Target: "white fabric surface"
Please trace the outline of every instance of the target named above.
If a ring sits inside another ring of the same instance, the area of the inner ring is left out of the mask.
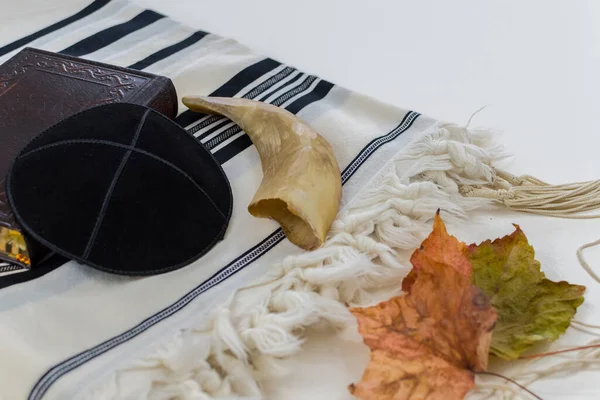
[[[500,129],[508,151],[515,155],[507,169],[516,173],[528,173],[554,183],[594,179],[600,177],[600,158],[597,150],[600,143],[600,99],[597,94],[600,87],[600,2],[595,0],[577,1],[461,0],[449,2],[442,0],[409,1],[405,0],[303,0],[231,0],[227,1],[179,0],[176,5],[166,0],[134,0],[189,24],[241,41],[261,53],[275,57],[349,88],[401,107],[407,107],[440,119],[463,122],[481,106],[489,106],[475,118],[475,123]],[[590,279],[580,267],[575,254],[577,247],[600,237],[600,220],[574,221],[496,211],[477,218],[460,233],[462,239],[476,241],[509,233],[513,222],[519,223],[529,237],[550,279],[564,279],[588,285],[586,300],[577,317],[600,325],[600,286]],[[351,345],[322,334],[307,343],[307,351],[300,355],[290,378],[275,382],[269,387],[273,399],[349,400],[345,385],[359,378],[368,357],[366,348],[360,344]],[[600,383],[589,373],[545,383],[537,393],[545,399],[595,399],[600,397]],[[590,249],[585,254],[589,264],[600,267],[600,249]]]
[[[594,49],[596,36],[592,26],[596,9],[592,3],[544,4],[460,2],[463,7],[422,1],[418,5],[401,2],[322,2],[230,1],[226,2],[135,0],[142,7],[151,7],[200,29],[236,39],[263,54],[383,100],[440,118],[463,123],[480,105],[493,105],[476,119],[476,125],[485,124],[506,130],[504,144],[516,157],[510,169],[518,173],[527,172],[554,183],[596,178],[599,164],[595,148],[595,114],[598,61]],[[579,244],[596,239],[597,221],[568,221],[503,212],[477,214],[470,223],[454,231],[467,242],[510,233],[510,222],[518,222],[528,235],[549,278],[588,284],[587,300],[577,318],[599,324],[600,290],[578,266],[574,253]],[[310,349],[294,361],[292,377],[268,383],[267,392],[271,399],[350,399],[345,385],[359,378],[366,361],[366,349],[359,343],[344,343],[323,334],[315,334],[306,346]],[[61,1],[59,6],[38,0],[28,0],[17,3],[7,3],[3,20],[20,22],[0,26],[0,36],[5,44],[36,28],[60,19],[81,0]],[[60,303],[47,308],[66,316],[84,294],[131,289],[136,285],[121,285],[118,279],[106,279],[84,268],[68,275],[68,280],[61,279],[60,273],[68,273],[66,266],[52,275],[46,290],[66,290],[87,280],[68,296],[59,297]],[[97,343],[106,330],[119,332],[133,320],[178,296],[175,288],[155,278],[157,296],[148,294],[147,283],[138,294],[126,293],[139,303],[116,316],[105,316],[114,326],[98,326],[99,338],[74,336],[68,339],[83,347]],[[542,398],[597,399],[600,386],[587,373],[567,380],[555,380],[535,387]],[[129,351],[143,353],[144,346],[200,312],[189,306],[184,313],[138,340]],[[35,376],[46,369],[48,360],[62,361],[64,355],[59,348],[40,354],[39,371],[23,370],[18,361],[19,347],[15,352],[15,369],[3,377]],[[237,190],[237,204],[243,207],[261,175],[250,169]],[[303,118],[327,131],[326,110],[308,108]],[[113,61],[125,65],[147,50],[129,48],[122,42],[123,52]],[[371,138],[359,137],[339,154],[342,166],[352,157],[352,152]],[[370,112],[379,113],[377,131],[385,131],[397,121],[374,108]],[[176,64],[161,63],[149,70],[174,76],[180,72]],[[92,379],[95,371],[93,365],[76,371],[76,380]],[[211,91],[214,81],[194,81],[189,90]],[[6,350],[16,331],[3,326],[1,331]],[[374,105],[358,96],[347,111]],[[66,37],[53,43],[58,51],[76,39]],[[350,121],[347,128],[366,132],[372,123],[367,117],[359,130]],[[229,164],[228,173],[234,175],[248,166]],[[59,383],[50,389],[64,393],[76,390]],[[600,262],[599,252],[586,253],[592,265]],[[250,59],[236,59],[231,69],[254,62]],[[249,280],[260,272],[254,269],[239,276]],[[17,298],[19,289],[8,292],[0,292],[0,296]],[[260,262],[266,265],[279,255],[272,252]],[[5,382],[6,393],[24,393]],[[82,30],[97,31],[103,27],[82,25]],[[20,303],[22,308],[34,312],[34,298],[31,305]],[[98,321],[102,321],[102,307],[94,308]],[[123,20],[135,14],[123,8]],[[101,58],[113,56],[99,51],[94,56]],[[35,336],[35,326],[28,326],[28,334]],[[231,54],[238,54],[236,45],[231,44]],[[29,351],[35,352],[36,346],[32,341]],[[85,301],[95,303],[91,294]],[[183,76],[179,82],[192,82]],[[114,357],[112,364],[124,361]],[[239,243],[241,251],[249,246]],[[216,42],[216,48],[228,44]],[[41,287],[38,296],[46,295]]]

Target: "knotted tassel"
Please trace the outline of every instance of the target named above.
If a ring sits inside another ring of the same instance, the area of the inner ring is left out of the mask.
[[[556,185],[549,184],[529,175],[515,176],[507,172],[495,168],[496,179],[491,186],[469,185],[461,185],[460,190],[464,196],[494,200],[513,210],[555,217],[578,219],[599,218],[600,214],[580,214],[582,213],[600,208],[600,180]]]

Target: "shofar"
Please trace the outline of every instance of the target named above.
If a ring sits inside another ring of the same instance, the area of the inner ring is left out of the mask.
[[[264,177],[248,209],[254,217],[272,218],[277,221],[290,241],[303,249],[312,250],[322,245],[338,211],[341,197],[341,176],[337,160],[329,143],[302,120],[286,110],[269,104],[245,99],[191,96],[182,98],[184,104],[193,111],[223,115],[239,125],[248,135],[256,147],[260,157]]]

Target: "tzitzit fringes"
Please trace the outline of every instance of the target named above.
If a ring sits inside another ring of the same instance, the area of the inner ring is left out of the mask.
[[[581,265],[591,277],[599,283],[600,283],[600,277],[592,268],[585,259],[583,255],[583,250],[599,245],[600,245],[600,239],[593,242],[582,245],[577,251],[577,256],[579,261]]]
[[[587,214],[587,212],[600,209],[600,180],[554,185],[545,182],[529,175],[517,176],[493,167],[496,177],[492,185],[461,185],[460,190],[465,197],[474,198],[482,198],[497,201],[511,210],[561,218],[582,219],[600,218],[600,214]]]
[[[506,372],[507,378],[528,389],[536,382],[559,374],[563,376],[587,370],[597,370],[600,366],[600,339],[595,339],[588,342],[583,346],[559,349],[554,353],[543,354],[538,358],[533,358],[521,364],[513,370]],[[499,399],[513,400],[522,399],[530,399],[531,397],[527,392],[517,386],[505,385],[500,385],[497,378],[478,375],[476,382],[476,387],[467,395],[467,400]],[[598,329],[599,326],[573,321],[574,324]],[[548,364],[550,357],[555,358]],[[540,366],[541,360],[546,362]]]

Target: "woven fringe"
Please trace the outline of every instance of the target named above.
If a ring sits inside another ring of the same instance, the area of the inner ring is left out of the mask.
[[[272,269],[262,282],[240,290],[207,321],[202,321],[202,325],[181,330],[151,355],[116,373],[102,386],[85,394],[85,399],[195,399],[202,400],[230,398],[262,399],[260,380],[285,372],[279,361],[301,351],[304,328],[320,323],[344,330],[353,321],[346,305],[363,306],[398,294],[401,281],[410,269],[409,253],[420,244],[431,228],[429,224],[437,209],[441,209],[445,220],[450,223],[463,219],[469,210],[487,204],[490,200],[464,197],[460,192],[461,185],[491,185],[497,178],[492,164],[503,155],[490,133],[451,125],[439,125],[432,131],[421,136],[387,164],[360,195],[340,212],[323,247],[315,251],[287,257]]]
[[[511,368],[503,373],[509,378],[530,390],[533,384],[546,378],[565,378],[586,371],[596,371],[600,366],[600,347],[587,348],[553,357],[525,360],[516,363],[515,367]],[[529,399],[534,398],[517,386],[500,377],[476,376],[476,388],[470,392],[466,399],[471,400],[498,399],[514,400]],[[600,338],[586,342],[584,346],[600,346]],[[587,326],[596,329],[600,327],[574,322],[574,326]],[[592,394],[590,398],[597,398]]]

